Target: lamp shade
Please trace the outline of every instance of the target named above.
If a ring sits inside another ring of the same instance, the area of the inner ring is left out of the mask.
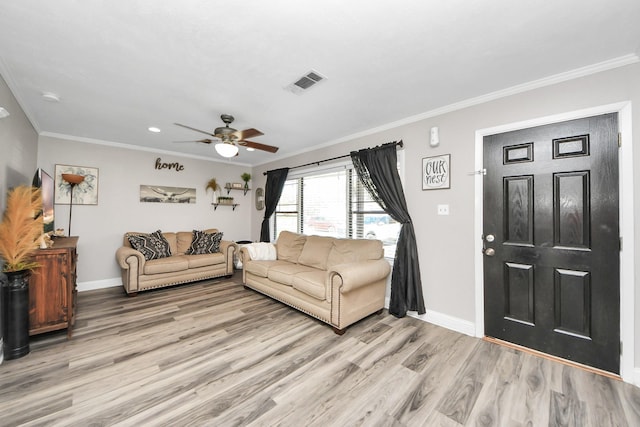
[[[84,181],[85,176],[74,174],[63,173],[61,175],[64,181],[69,182],[67,183],[72,184],[76,185],[79,184]]]
[[[215,149],[217,153],[224,157],[229,158],[234,157],[238,152],[238,148],[236,145],[229,143],[225,143],[221,142],[223,143],[218,143],[215,145]]]

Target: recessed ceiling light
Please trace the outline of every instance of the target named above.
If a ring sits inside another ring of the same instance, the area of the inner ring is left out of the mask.
[[[255,149],[251,147],[246,147],[246,150],[249,151],[255,151]]]
[[[151,132],[157,133],[161,132],[161,129],[157,127],[150,127],[147,129]]]
[[[50,102],[60,102],[60,97],[57,95],[53,93],[49,92],[43,92],[41,96],[42,96],[43,100]]]

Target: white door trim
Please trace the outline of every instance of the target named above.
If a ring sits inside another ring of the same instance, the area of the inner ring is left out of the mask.
[[[623,141],[619,156],[620,228],[623,245],[620,255],[620,334],[623,351],[620,360],[620,375],[625,382],[634,383],[635,342],[634,289],[635,268],[633,263],[635,248],[633,214],[633,196],[634,192],[633,177],[632,132],[632,110],[630,101],[622,102],[585,109],[477,130],[475,134],[475,169],[480,172],[483,168],[483,137],[489,135],[598,115],[618,112],[619,126]],[[475,271],[475,311],[476,337],[484,337],[484,300],[482,244],[483,222],[483,175],[477,172],[475,180],[475,207],[474,224],[475,238],[474,243],[475,255],[474,259]]]

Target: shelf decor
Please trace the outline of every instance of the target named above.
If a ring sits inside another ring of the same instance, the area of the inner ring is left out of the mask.
[[[233,205],[234,199],[233,197],[221,196],[219,198],[218,196],[217,203],[220,205]]]

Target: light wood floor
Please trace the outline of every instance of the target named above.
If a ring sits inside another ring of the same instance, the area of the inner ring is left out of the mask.
[[[216,280],[143,293],[134,298],[126,297],[120,287],[79,293],[77,322],[72,340],[67,341],[65,332],[32,338],[30,355],[0,364],[0,426],[31,425],[88,426],[119,425],[128,426],[221,426],[244,425],[267,426],[529,426],[640,426],[640,389],[627,384],[438,327],[412,318],[397,319],[387,313],[370,317],[348,329],[344,336],[336,336],[328,326],[241,286],[239,275],[229,280]]]

